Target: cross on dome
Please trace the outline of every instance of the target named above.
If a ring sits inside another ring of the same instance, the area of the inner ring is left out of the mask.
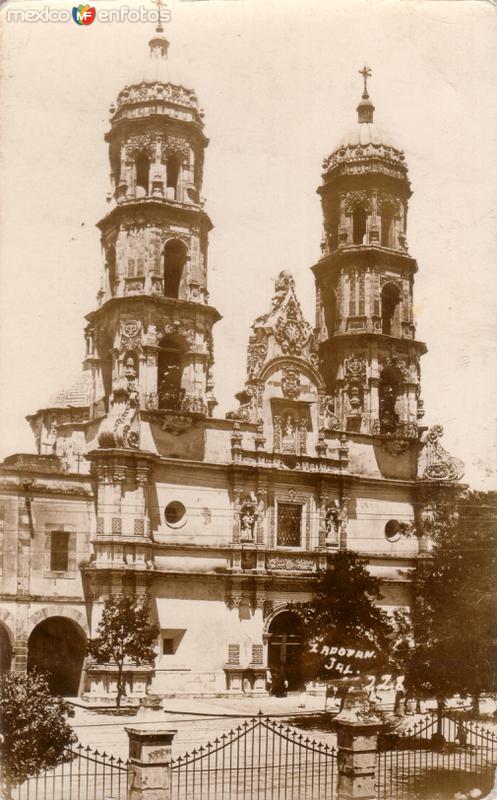
[[[372,69],[365,65],[358,73],[363,77],[364,83],[364,89],[361,100],[357,108],[358,114],[358,123],[372,123],[373,121],[374,106],[370,100],[368,92],[367,81],[372,75]]]
[[[157,35],[149,41],[150,53],[153,58],[165,59],[167,56],[167,52],[169,43],[163,34],[164,32],[164,28],[162,22],[163,16],[163,11],[166,7],[164,0],[152,0],[152,3],[157,6],[158,16],[155,31]]]
[[[152,3],[157,6],[158,16],[156,31],[158,33],[163,33],[164,29],[162,25],[162,9],[166,7],[164,0],[152,0]]]
[[[359,72],[363,77],[364,81],[364,90],[363,97],[366,98],[368,97],[367,84],[367,79],[372,76],[372,70],[365,65]],[[161,0],[153,0],[156,2],[161,2]]]

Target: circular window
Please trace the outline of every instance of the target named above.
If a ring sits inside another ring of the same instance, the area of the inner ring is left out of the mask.
[[[395,542],[400,538],[401,534],[401,524],[399,521],[392,519],[387,522],[385,526],[385,535],[387,539],[391,542]]]
[[[185,522],[186,508],[180,501],[172,501],[166,506],[164,514],[166,522],[170,527],[178,527]]]

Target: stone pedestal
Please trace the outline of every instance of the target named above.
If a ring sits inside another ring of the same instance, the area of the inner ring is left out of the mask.
[[[177,731],[166,729],[152,731],[127,727],[126,731],[129,739],[129,771],[128,800],[171,800],[171,776],[172,742]]]
[[[345,707],[336,718],[337,723],[338,775],[337,800],[375,800],[377,796],[376,788],[377,738],[382,722],[372,713],[367,711],[365,704],[365,695],[361,692],[351,691],[345,702]]]

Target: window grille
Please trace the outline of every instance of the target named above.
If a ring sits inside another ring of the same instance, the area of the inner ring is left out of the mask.
[[[289,503],[278,503],[277,538],[277,546],[299,547],[301,543],[302,506],[297,504]]]

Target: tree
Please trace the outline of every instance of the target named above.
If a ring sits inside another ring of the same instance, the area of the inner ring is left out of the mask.
[[[305,644],[308,652],[303,661],[304,670],[308,678],[330,682],[366,674],[377,675],[392,670],[392,643],[393,627],[386,613],[376,604],[381,598],[381,581],[369,573],[365,562],[353,551],[340,551],[330,559],[329,569],[317,580],[313,590],[314,597],[306,603],[297,604],[296,609],[303,623]]]
[[[398,615],[399,635],[396,654],[404,661],[405,681],[408,692],[419,697],[436,697],[440,718],[446,700],[456,693],[473,698],[474,711],[479,712],[479,698],[482,693],[496,693],[497,687],[497,492],[487,493],[449,487],[436,487],[428,501],[429,512],[425,512],[424,529],[434,542],[430,554],[418,560],[413,577],[413,602],[410,619]]]
[[[114,664],[117,668],[117,689],[116,704],[119,709],[122,697],[126,695],[125,676],[125,663],[140,665],[153,663],[155,655],[154,646],[159,634],[159,628],[155,625],[150,624],[148,604],[144,600],[124,595],[117,595],[106,602],[97,631],[97,636],[88,642],[87,653],[97,664]]]
[[[0,676],[0,700],[1,764],[0,783],[3,799],[11,800],[14,786],[22,783],[30,777],[72,758],[69,748],[77,742],[77,738],[64,717],[75,716],[72,707],[60,697],[52,696],[45,676],[41,672],[33,671],[28,674],[12,672],[5,673]]]

